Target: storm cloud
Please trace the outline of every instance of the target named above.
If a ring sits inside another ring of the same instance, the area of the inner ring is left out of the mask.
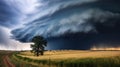
[[[18,45],[21,45],[21,47],[27,42],[30,42],[33,37],[37,35],[40,35],[44,37],[48,40],[48,47],[46,48],[57,49],[65,48],[72,49],[88,49],[95,44],[110,44],[106,46],[116,46],[115,44],[119,45],[120,35],[119,37],[120,29],[120,4],[119,6],[120,1],[118,0],[71,0],[0,0],[0,46],[6,45],[7,47],[10,43],[12,45],[14,44],[19,44],[13,48],[18,47]],[[73,44],[75,45],[73,48]],[[21,43],[24,42],[25,42],[25,43]]]
[[[24,0],[26,1],[20,0],[0,0],[0,48],[1,50],[5,49],[14,50],[30,49],[30,42],[29,44],[25,43],[22,43],[18,41],[11,38],[12,35],[11,32],[12,29],[18,28],[22,26],[22,24],[24,24],[27,17],[29,15],[35,12],[32,12],[35,10],[35,6],[36,7],[40,4],[36,4],[37,0],[31,0],[29,3],[29,0]]]
[[[5,27],[0,27],[0,50],[30,50],[30,44],[32,43],[22,43],[13,39],[12,40],[10,36],[12,36],[11,32],[10,34],[10,29],[9,29]]]
[[[42,1],[40,2],[44,4],[36,10],[39,11],[31,17],[30,18],[27,23],[26,23],[24,27],[14,30],[11,32],[13,33],[15,37],[14,38],[23,42],[29,42],[34,36],[39,35],[44,36],[46,38],[54,37],[58,37],[66,34],[77,33],[101,33],[101,32],[105,33],[103,29],[102,31],[102,28],[99,28],[99,24],[100,25],[101,25],[100,27],[104,27],[104,26],[109,29],[105,30],[106,31],[112,28],[117,28],[116,25],[119,24],[119,16],[120,18],[119,10],[120,12],[118,5],[119,7],[119,1],[116,1],[116,2],[112,0],[108,1],[109,0],[80,0],[74,1],[68,0],[64,1],[60,0],[51,0],[53,1],[45,0],[47,1]],[[116,32],[114,31],[109,31],[112,32]],[[119,32],[118,30],[117,32]]]

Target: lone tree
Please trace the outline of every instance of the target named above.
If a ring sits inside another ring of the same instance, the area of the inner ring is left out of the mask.
[[[46,45],[47,47],[47,41],[41,36],[35,36],[32,40],[32,42],[35,44],[31,44],[31,48],[32,48],[31,52],[32,52],[37,56],[41,55],[39,54],[43,55],[44,53],[44,49]]]

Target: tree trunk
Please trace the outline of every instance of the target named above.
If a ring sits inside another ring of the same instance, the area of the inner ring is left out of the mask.
[[[39,56],[39,52],[37,52],[37,56]]]
[[[39,44],[37,44],[37,56],[39,56]]]
[[[41,55],[43,55],[43,51],[41,51]]]

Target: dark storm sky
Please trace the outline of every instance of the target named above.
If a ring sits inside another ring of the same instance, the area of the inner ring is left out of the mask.
[[[93,46],[99,46],[116,47],[120,46],[120,3],[119,5],[120,1],[118,0],[30,0],[32,1],[26,0],[1,0],[0,3],[0,27],[2,27],[9,28],[11,32],[12,36],[13,39],[26,43],[26,42],[30,42],[30,41],[34,36],[39,35],[43,36],[44,37],[48,40],[48,45],[47,49],[89,49]],[[7,42],[4,40],[4,36],[2,36],[5,32],[3,34],[3,31],[5,31],[0,29],[1,39],[0,43],[4,44]]]

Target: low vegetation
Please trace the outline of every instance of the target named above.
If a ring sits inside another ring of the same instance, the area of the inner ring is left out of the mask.
[[[15,67],[38,67],[38,66],[31,64],[30,63],[23,60],[21,60],[15,57],[14,55],[16,55],[16,52],[14,51],[6,51],[0,50],[0,67],[11,67],[13,66],[8,66],[8,62],[12,63]],[[6,56],[8,56],[7,60],[6,61]]]
[[[20,58],[17,58],[15,55],[17,54],[14,54],[11,56],[10,57],[11,62],[15,64],[16,67],[39,67],[37,66],[36,66],[32,64],[30,64],[30,63],[23,60],[20,60]]]
[[[120,51],[87,51],[71,50],[61,50],[57,51],[46,51],[44,56],[38,56],[40,57],[34,56],[35,55],[30,52],[31,51],[24,52],[18,53],[20,54],[15,54],[15,58],[16,57],[19,59],[23,60],[27,62],[29,62],[38,66],[42,66],[47,67],[49,66],[54,67],[120,67]]]
[[[2,51],[0,51],[0,60],[3,60],[3,58],[4,52]],[[1,61],[0,62],[0,67],[4,66],[3,65],[3,62]]]
[[[45,51],[44,55],[42,56],[41,54],[39,57],[35,55],[29,51],[16,52],[2,51],[0,53],[0,60],[3,60],[6,55],[9,56],[10,61],[9,59],[9,61],[15,65],[17,67],[120,67],[120,51],[88,51],[72,50],[55,50],[50,51]],[[0,67],[5,67],[5,63],[4,65],[3,61],[0,61]]]

